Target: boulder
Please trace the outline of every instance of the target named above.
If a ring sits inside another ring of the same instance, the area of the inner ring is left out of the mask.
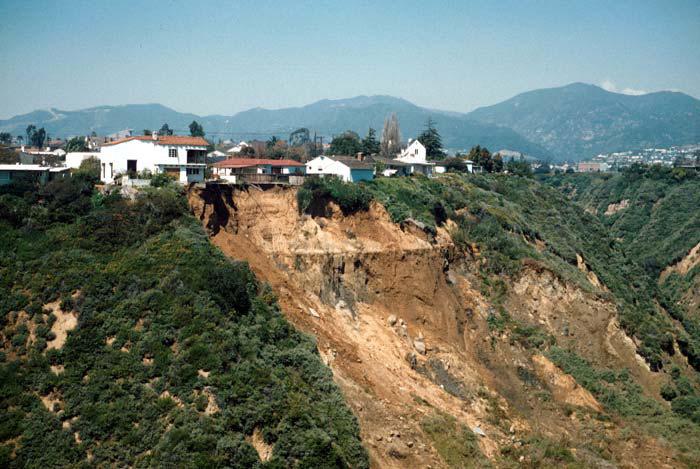
[[[390,326],[394,326],[397,322],[398,320],[396,316],[392,314],[388,318],[388,323]]]
[[[421,354],[424,355],[426,354],[426,347],[424,342],[422,338],[419,337],[413,341],[413,344],[416,351]]]

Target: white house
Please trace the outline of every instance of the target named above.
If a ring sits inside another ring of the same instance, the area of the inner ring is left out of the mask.
[[[227,153],[240,153],[245,147],[250,146],[244,141],[239,142],[239,143],[227,150]]]
[[[137,173],[147,169],[153,173],[165,173],[171,175],[181,183],[197,182],[203,180],[206,166],[206,152],[208,143],[203,137],[175,136],[160,136],[155,133],[151,136],[132,136],[113,142],[103,144],[99,156],[101,164],[101,180],[106,183],[112,183],[117,175],[129,173]]]
[[[427,176],[432,176],[434,163],[427,161],[426,148],[419,140],[409,140],[409,144],[399,155],[396,159],[398,162],[410,164],[409,173],[421,173]]]
[[[334,175],[346,182],[356,182],[364,180],[372,180],[374,177],[374,164],[350,157],[342,157],[321,155],[313,159],[306,163],[306,175]]]
[[[208,153],[207,156],[209,158],[221,158],[226,156],[226,153],[223,152],[218,150],[214,150],[214,151]]]

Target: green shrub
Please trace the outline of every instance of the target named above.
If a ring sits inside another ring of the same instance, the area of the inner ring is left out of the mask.
[[[304,183],[299,189],[297,193],[297,204],[300,213],[325,214],[327,203],[331,201],[336,202],[345,215],[351,214],[360,211],[365,211],[369,209],[369,205],[372,200],[372,196],[370,192],[366,190],[362,184],[347,183],[336,177],[326,177],[322,178],[307,178]]]

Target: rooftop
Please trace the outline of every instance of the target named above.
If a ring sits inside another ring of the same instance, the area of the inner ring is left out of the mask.
[[[71,169],[65,166],[59,167],[55,167],[45,166],[33,164],[0,164],[0,171],[39,171],[60,172],[65,171]]]
[[[133,136],[107,143],[102,144],[103,147],[116,145],[130,141],[135,140],[150,142],[159,145],[175,145],[198,146],[206,147],[210,144],[203,137],[179,136],[173,136],[159,135],[155,141],[152,136]]]
[[[268,159],[246,158],[229,158],[229,159],[215,163],[213,165],[217,167],[234,168],[247,167],[264,165],[277,166],[275,167],[286,166],[302,167],[305,165],[295,160],[285,159]]]

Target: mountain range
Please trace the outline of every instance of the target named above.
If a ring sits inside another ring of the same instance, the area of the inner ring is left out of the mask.
[[[576,159],[614,151],[687,144],[700,142],[700,100],[679,92],[662,91],[640,95],[628,95],[610,92],[593,85],[575,83],[564,87],[538,90],[521,94],[496,105],[480,108],[472,112],[468,116],[483,123],[505,126],[514,130],[527,139],[544,147],[561,159]]]
[[[320,101],[304,106],[272,110],[255,108],[231,116],[217,115],[202,116],[179,112],[159,104],[144,104],[97,107],[73,111],[53,109],[39,110],[0,121],[0,130],[22,136],[29,124],[46,128],[50,135],[66,137],[94,132],[103,136],[129,127],[139,133],[143,129],[158,129],[165,122],[178,133],[185,133],[190,122],[195,120],[202,123],[210,139],[238,139],[267,138],[273,135],[283,137],[299,127],[308,127],[311,132],[328,138],[349,129],[364,135],[369,127],[381,130],[385,118],[392,112],[397,112],[404,140],[416,136],[423,130],[428,117],[434,121],[442,136],[445,147],[455,150],[466,149],[478,144],[494,150],[510,150],[545,159],[574,160],[589,157],[599,153],[656,146],[666,146],[700,142],[700,101],[683,93],[661,92],[632,96],[609,92],[593,85],[577,83],[566,86],[527,92],[495,105],[476,109],[469,114],[429,109],[415,105],[404,99],[382,95]]]

